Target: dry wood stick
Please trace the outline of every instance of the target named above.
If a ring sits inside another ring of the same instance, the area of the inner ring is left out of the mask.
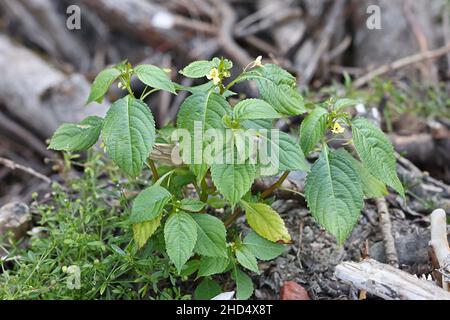
[[[383,236],[383,240],[385,251],[386,259],[387,263],[393,266],[398,267],[398,257],[394,238],[392,234],[392,227],[390,217],[385,198],[383,197],[375,199],[379,216],[379,222],[381,231]]]
[[[431,59],[435,59],[450,52],[450,44],[447,45],[434,50],[431,50],[419,53],[399,59],[389,64],[383,65],[371,71],[359,78],[354,81],[353,85],[355,88],[359,88],[363,86],[369,82],[373,79],[386,73],[392,71],[400,69],[407,66],[427,60]]]
[[[12,170],[19,170],[27,173],[51,185],[52,181],[52,180],[44,175],[40,173],[29,167],[24,166],[16,163],[12,160],[1,157],[0,158],[0,164],[1,164],[8,168]]]

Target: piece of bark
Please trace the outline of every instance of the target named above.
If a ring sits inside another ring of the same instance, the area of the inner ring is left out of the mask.
[[[85,107],[85,102],[89,93],[90,85],[86,79],[79,74],[66,75],[29,50],[12,42],[8,37],[0,34],[0,68],[3,72],[0,82],[0,102],[4,107],[4,112],[12,116],[21,124],[42,138],[48,138],[62,122],[77,122],[89,115],[95,115],[104,116],[107,109],[107,103],[95,104]]]
[[[354,262],[344,262],[336,266],[335,272],[335,276],[345,282],[353,285],[359,289],[387,300],[450,300],[450,293],[429,281],[422,280],[412,275],[387,264],[383,264],[372,259],[367,259],[358,263]]]

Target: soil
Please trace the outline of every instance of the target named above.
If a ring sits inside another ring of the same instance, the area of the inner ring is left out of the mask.
[[[302,207],[296,200],[279,200],[274,203],[273,207],[282,215],[293,239],[293,243],[284,254],[273,261],[260,263],[261,276],[254,277],[256,287],[255,297],[259,299],[279,299],[280,289],[285,281],[294,281],[303,286],[308,292],[311,299],[358,299],[358,290],[336,279],[334,272],[335,266],[344,260],[359,261],[368,255],[383,262],[384,258],[384,251],[381,233],[378,226],[376,206],[367,202],[359,220],[352,233],[343,246],[338,246],[334,237],[328,233],[316,223],[306,208]],[[429,236],[428,228],[429,222],[427,216],[415,217],[411,219],[403,214],[401,210],[391,208],[391,220],[400,262],[402,269],[417,275],[427,275],[433,270],[428,260],[427,247]]]

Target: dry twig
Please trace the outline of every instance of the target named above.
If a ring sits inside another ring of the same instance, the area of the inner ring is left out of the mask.
[[[1,157],[0,158],[0,164],[1,164],[8,168],[12,170],[19,170],[27,173],[51,185],[52,181],[52,180],[44,175],[40,173],[29,167],[24,166],[16,163],[12,160]]]

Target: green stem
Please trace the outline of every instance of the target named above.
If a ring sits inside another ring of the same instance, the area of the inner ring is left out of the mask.
[[[289,175],[289,171],[285,171],[279,179],[261,194],[261,198],[264,199],[268,197],[278,188],[279,188],[288,176]]]
[[[224,223],[225,227],[227,228],[238,218],[242,211],[243,210],[239,207],[237,207],[233,212],[233,213],[228,216],[225,220]]]
[[[155,184],[159,179],[159,176],[157,170],[157,169],[153,160],[149,159],[148,162],[148,166],[150,167],[152,174],[152,179]]]
[[[141,96],[140,100],[145,100],[143,99],[147,98],[147,96],[159,90],[160,89],[155,89],[157,88],[153,89],[146,93],[145,95]]]
[[[208,186],[204,177],[201,182],[201,190],[200,199],[202,202],[206,202],[208,198]]]

